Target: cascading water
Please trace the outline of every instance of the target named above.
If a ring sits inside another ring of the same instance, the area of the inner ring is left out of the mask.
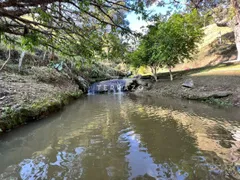
[[[127,85],[126,87],[127,81],[124,79],[112,79],[114,80],[110,80],[98,82],[91,85],[88,90],[88,94],[103,93],[117,93],[126,91]]]

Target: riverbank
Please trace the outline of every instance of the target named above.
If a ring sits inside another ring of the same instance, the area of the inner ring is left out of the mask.
[[[147,89],[138,94],[145,96],[168,96],[176,98],[181,98],[190,100],[194,100],[208,103],[213,104],[219,106],[235,106],[240,107],[240,89],[239,85],[240,79],[240,71],[239,64],[230,65],[225,64],[221,64],[221,65],[193,70],[174,72],[175,79],[171,82],[168,78],[168,74],[159,74],[159,81],[153,84],[152,88],[148,90]]]
[[[41,119],[52,113],[60,110],[61,109],[72,100],[78,98],[83,94],[87,92],[89,84],[98,81],[110,79],[125,75],[125,73],[114,69],[114,65],[105,65],[104,63],[94,62],[90,64],[84,63],[78,60],[74,61],[55,54],[53,58],[51,53],[36,49],[32,52],[26,52],[20,61],[23,52],[17,49],[13,50],[9,53],[5,46],[0,45],[0,133],[8,131],[11,129],[24,124],[30,121]]]
[[[41,119],[45,117],[51,113],[58,111],[61,109],[72,100],[80,97],[83,93],[79,88],[77,84],[66,75],[68,74],[61,73],[56,70],[52,68],[44,67],[32,67],[27,71],[20,73],[14,72],[10,69],[6,68],[6,71],[1,72],[0,77],[0,132],[4,132],[16,127],[24,124],[30,121]]]

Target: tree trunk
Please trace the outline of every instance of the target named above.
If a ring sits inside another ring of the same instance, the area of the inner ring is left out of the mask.
[[[4,63],[0,69],[1,72],[2,70],[8,62],[10,60],[11,54],[11,49],[9,49],[9,54],[8,58]]]
[[[204,29],[206,26],[206,18],[204,14]]]
[[[238,1],[239,0],[232,0],[232,4],[234,8],[236,16],[236,23],[234,29],[235,39],[238,55],[237,60],[240,61],[240,54],[239,56],[240,48],[240,7]]]
[[[21,70],[22,64],[26,51],[22,51],[19,61],[19,64],[18,69],[20,73]]]
[[[220,30],[219,35],[219,43],[221,46],[222,42],[222,35]]]
[[[47,51],[45,51],[43,57],[43,61],[45,61],[45,56],[46,58]]]
[[[169,69],[170,80],[173,81],[172,68],[170,66]]]
[[[157,74],[157,67],[153,66],[155,67],[150,67],[155,81],[157,82],[158,81]]]
[[[237,24],[235,27],[234,31],[235,35],[235,39],[237,50],[238,55],[237,56],[237,60],[240,61],[240,24]]]
[[[156,73],[153,75],[155,81],[157,82],[158,80]]]
[[[50,61],[53,61],[54,63],[55,59],[55,53],[53,47],[51,51]]]
[[[107,62],[109,62],[109,47],[107,47]]]

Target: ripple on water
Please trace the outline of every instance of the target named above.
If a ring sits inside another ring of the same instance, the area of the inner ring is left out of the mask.
[[[160,179],[158,180],[173,179],[181,180],[188,179],[192,180],[199,179],[225,179],[225,166],[226,154],[233,150],[232,155],[237,156],[237,142],[239,142],[239,128],[234,128],[227,123],[219,123],[215,120],[201,117],[180,111],[176,111],[152,105],[145,105],[146,102],[140,103],[130,100],[126,96],[111,95],[107,96],[90,96],[74,105],[58,116],[52,122],[51,119],[44,124],[24,130],[26,134],[16,133],[16,137],[11,138],[7,138],[1,142],[0,155],[1,159],[0,170],[1,174],[0,179],[21,179],[25,180],[38,179],[82,179],[86,180],[97,179]],[[221,139],[226,139],[230,142],[234,142],[231,148],[222,148],[219,143]],[[240,174],[238,162],[233,166]]]

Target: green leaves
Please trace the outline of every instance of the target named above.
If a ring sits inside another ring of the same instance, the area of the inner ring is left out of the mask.
[[[197,44],[201,39],[203,35],[202,28],[201,30],[201,26],[198,25],[198,18],[197,20],[198,15],[194,10],[192,13],[183,15],[179,14],[175,14],[171,16],[167,22],[160,23],[158,26],[158,31],[157,35],[162,45],[160,49],[159,50],[163,56],[164,57],[162,61],[165,66],[171,67],[178,63],[182,62],[186,59],[191,59],[194,53],[196,52],[197,48]]]
[[[36,13],[40,16],[37,16],[36,20],[38,20],[40,22],[44,22],[46,25],[46,22],[50,22],[52,18],[51,14],[48,13],[44,11],[39,7],[38,7],[32,10],[33,15],[35,13]]]
[[[32,51],[34,48],[35,47],[39,46],[40,44],[39,38],[37,33],[32,33],[30,34],[29,34],[21,38],[21,45],[22,49],[29,51]]]
[[[138,67],[142,65],[156,67],[166,66],[167,67],[172,67],[179,63],[183,62],[186,59],[191,59],[197,50],[197,43],[199,43],[203,35],[203,30],[202,30],[198,20],[198,12],[194,11],[189,14],[174,14],[166,21],[161,21],[157,22],[154,26],[149,26],[149,30],[147,34],[141,39],[140,44],[137,50],[133,52],[130,56],[131,61],[133,65]]]
[[[0,3],[2,6],[0,14],[0,17],[2,24],[0,24],[1,41],[7,43],[12,44],[17,43],[20,47],[26,51],[31,51],[36,48],[41,48],[50,50],[56,53],[60,56],[75,57],[79,55],[90,62],[94,59],[102,59],[107,57],[111,60],[122,61],[126,58],[126,53],[128,50],[128,44],[122,41],[122,36],[133,35],[129,27],[129,24],[126,19],[126,14],[129,12],[134,12],[142,19],[147,19],[149,13],[147,13],[146,7],[156,1],[154,0],[97,0],[83,0],[79,1],[75,0],[61,1],[63,0],[39,1],[31,1],[19,0],[13,3]],[[108,43],[104,42],[103,37],[106,33],[108,35]],[[107,45],[108,52],[104,51]]]

